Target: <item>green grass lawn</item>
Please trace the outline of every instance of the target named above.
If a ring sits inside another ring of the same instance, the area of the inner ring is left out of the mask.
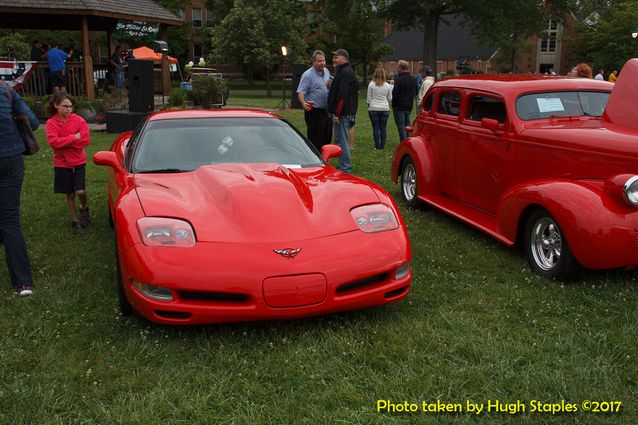
[[[522,254],[434,210],[410,210],[399,202],[411,238],[414,276],[411,292],[404,301],[384,307],[302,320],[183,328],[157,326],[137,317],[121,317],[117,305],[113,231],[108,227],[104,169],[90,164],[87,173],[90,206],[94,219],[91,227],[82,233],[72,233],[62,197],[52,193],[53,178],[51,150],[45,144],[37,156],[28,158],[22,205],[23,222],[37,287],[35,296],[22,300],[11,292],[6,267],[0,267],[0,308],[2,312],[0,343],[0,424],[115,424],[351,424],[433,423],[442,424],[638,424],[638,321],[635,271],[588,272],[580,283],[564,284],[544,280],[531,273]],[[358,116],[353,172],[378,183],[399,200],[399,190],[389,179],[390,156],[399,139],[393,121],[388,124],[389,142],[385,151],[375,152],[364,101]],[[527,412],[512,415],[508,413],[377,413],[377,400],[418,403],[438,400],[446,403],[487,402],[525,403]],[[530,413],[530,401],[577,403],[578,413]],[[229,105],[274,107],[280,99],[232,92]],[[620,413],[595,414],[581,411],[581,401],[622,401]],[[94,132],[88,154],[108,148],[116,135]],[[285,117],[305,132],[302,111],[282,111]]]

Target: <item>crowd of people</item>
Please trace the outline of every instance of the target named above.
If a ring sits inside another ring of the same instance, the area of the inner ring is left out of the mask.
[[[49,72],[42,84],[47,88],[46,92],[54,94],[66,90],[68,83],[69,70],[67,64],[69,60],[73,59],[74,53],[72,46],[63,47],[59,42],[53,42],[50,48],[37,40],[32,43],[31,55],[31,61],[48,61]],[[111,80],[115,87],[123,90],[126,86],[126,70],[128,66],[128,61],[134,58],[130,51],[123,50],[121,46],[117,45],[114,52],[109,59],[107,66],[107,80]]]
[[[304,110],[304,117],[307,127],[307,137],[319,152],[323,145],[330,144],[332,140],[342,149],[338,169],[347,173],[352,173],[351,152],[354,146],[354,139],[359,88],[356,75],[349,61],[349,52],[341,48],[331,52],[336,75],[332,76],[326,66],[326,54],[320,50],[313,51],[312,66],[302,74],[297,90],[297,96]],[[398,63],[399,72],[393,80],[388,81],[384,68],[377,68],[368,86],[366,100],[368,107],[368,115],[372,125],[375,148],[380,151],[385,148],[387,137],[387,123],[392,109],[400,140],[410,136],[405,128],[411,124],[411,115],[416,99],[420,101],[434,81],[433,71],[428,65],[420,71],[418,80],[409,73],[409,63],[401,59]]]

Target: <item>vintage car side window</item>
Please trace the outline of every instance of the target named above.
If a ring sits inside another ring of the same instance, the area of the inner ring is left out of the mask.
[[[443,114],[447,115],[458,116],[459,115],[461,100],[461,94],[458,92],[442,92],[439,98],[438,108],[437,110],[439,114]]]
[[[496,119],[500,123],[504,123],[506,119],[506,112],[504,104],[502,100],[493,97],[476,95],[470,97],[468,108],[468,112],[467,116],[469,120],[478,121],[484,118]]]
[[[434,97],[434,93],[430,93],[425,99],[422,103],[423,107],[422,110],[428,112],[432,110],[433,101]]]
[[[527,94],[519,97],[516,102],[516,111],[521,120],[534,120],[557,117],[602,116],[609,97],[611,92],[579,91],[566,91],[564,92],[548,92]]]

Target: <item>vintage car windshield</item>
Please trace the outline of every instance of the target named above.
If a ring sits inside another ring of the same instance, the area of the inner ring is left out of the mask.
[[[519,97],[516,102],[516,111],[520,119],[525,120],[535,120],[556,117],[602,116],[610,94],[609,92],[586,91],[562,91],[560,92],[547,92],[527,94]]]
[[[254,163],[278,163],[289,168],[314,167],[324,165],[323,161],[311,145],[287,122],[273,118],[197,118],[169,119],[149,121],[139,138],[133,160],[133,172],[140,173],[192,171],[203,165]]]

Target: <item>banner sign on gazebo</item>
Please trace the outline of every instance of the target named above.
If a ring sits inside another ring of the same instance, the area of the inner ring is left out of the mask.
[[[115,34],[122,37],[128,37],[136,39],[156,39],[161,25],[158,23],[149,23],[142,21],[129,21],[121,20],[116,23]]]
[[[27,61],[0,61],[0,79],[16,90],[19,90],[28,80],[37,62]]]

